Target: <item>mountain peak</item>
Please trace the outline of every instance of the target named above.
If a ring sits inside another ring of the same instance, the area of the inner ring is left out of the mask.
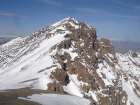
[[[61,26],[64,25],[68,24],[72,26],[76,26],[75,29],[79,24],[80,22],[77,20],[71,17],[70,17],[63,19],[51,25],[54,27],[57,27],[61,25]]]
[[[76,20],[76,19],[72,17],[67,17],[69,18],[62,19],[68,21],[73,21],[78,22],[78,20]]]

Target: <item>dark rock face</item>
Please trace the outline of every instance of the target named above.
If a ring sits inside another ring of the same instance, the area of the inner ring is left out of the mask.
[[[109,40],[105,38],[101,38],[100,43],[99,41],[99,46],[101,50],[102,57],[105,57],[101,59],[107,59],[105,60],[109,63],[108,64],[114,67],[115,65],[113,64],[118,62],[114,51],[114,47],[110,42]],[[111,55],[111,56],[110,57],[110,55]]]
[[[102,52],[102,56],[103,55],[107,53],[109,53],[115,55],[114,48],[113,46],[108,39],[104,38],[101,38],[99,46],[100,46]]]
[[[67,73],[62,69],[56,69],[56,72],[52,72],[52,78],[54,78],[58,80],[59,82],[60,80],[60,84],[63,85],[67,85],[69,82],[69,77]]]
[[[138,57],[137,53],[133,53],[132,56],[134,58]]]

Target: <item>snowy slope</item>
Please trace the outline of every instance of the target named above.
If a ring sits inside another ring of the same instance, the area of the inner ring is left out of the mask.
[[[47,76],[49,75],[40,74],[37,72],[53,65],[53,59],[51,59],[50,52],[52,47],[60,42],[64,40],[64,36],[69,33],[71,32],[67,31],[65,27],[63,27],[63,30],[66,30],[62,33],[57,33],[58,28],[59,29],[62,29],[62,25],[61,27],[60,24],[55,24],[51,26],[51,30],[49,26],[49,29],[48,29],[51,34],[52,32],[53,37],[49,37],[48,39],[42,38],[43,37],[45,37],[44,34],[49,32],[47,30],[42,36],[41,38],[35,37],[32,36],[34,36],[37,34],[34,34],[39,32],[36,32],[29,36],[22,38],[19,37],[19,38],[13,40],[8,43],[1,46],[1,50],[2,49],[0,54],[2,57],[1,56],[1,61],[2,61],[0,65],[1,65],[0,75],[0,84],[1,82],[0,89],[16,88],[12,85],[15,85],[21,82],[28,80],[36,78],[41,78],[42,81],[38,81],[42,83],[47,83],[47,81],[52,81]],[[35,84],[35,88],[43,89],[47,89],[47,87],[42,87],[42,85],[36,86]],[[57,23],[60,23],[67,20],[67,18],[64,20]],[[26,40],[30,41],[26,43]],[[49,79],[43,79],[47,77]],[[34,38],[32,39],[31,39],[32,37]],[[52,71],[51,68],[50,71]],[[20,47],[23,46],[22,48]],[[19,49],[21,50],[16,50]]]
[[[122,83],[123,87],[122,87],[125,92],[126,90],[126,93],[128,94],[128,98],[132,103],[133,101],[134,105],[139,105],[140,103],[140,89],[139,91],[140,83],[140,61],[139,63],[140,59],[140,53],[136,52],[138,53],[134,53],[133,51],[129,51],[129,52],[123,55],[123,54],[116,53],[118,60],[118,65],[120,66],[122,78]]]
[[[54,65],[53,64],[51,57],[47,53],[44,57],[43,54],[47,52],[48,52],[51,47],[64,39],[63,38],[64,35],[58,36],[60,35],[58,35],[54,37],[49,39],[50,40],[46,40],[41,43],[39,48],[38,48],[33,52],[29,54],[24,56],[16,63],[10,67],[5,71],[1,70],[2,72],[1,71],[2,76],[0,78],[2,84],[3,82],[3,85],[7,83],[10,87],[11,89],[10,83],[14,84],[13,83],[12,81],[16,82],[14,83],[16,84],[25,80],[26,77],[27,81],[29,79],[38,78],[40,74],[37,74],[38,71],[50,66]],[[8,81],[2,80],[5,78],[10,78],[10,80]],[[35,64],[40,64],[38,63],[43,62],[44,62],[44,63],[42,63],[39,66]],[[41,58],[42,55],[43,59],[38,59]],[[45,64],[45,62],[45,61],[49,61],[47,62]]]
[[[35,94],[31,96],[26,97],[28,98],[28,99],[20,97],[18,98],[20,99],[32,101],[38,102],[42,104],[43,105],[49,105],[47,104],[52,105],[59,105],[57,104],[62,105],[90,105],[90,101],[86,99],[79,97],[67,95],[63,95],[51,94],[43,94],[39,95]]]

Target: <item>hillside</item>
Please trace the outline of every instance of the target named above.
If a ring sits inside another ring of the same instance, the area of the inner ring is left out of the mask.
[[[72,95],[88,99],[88,104],[93,105],[139,105],[140,101],[140,53],[131,51],[125,54],[115,53],[113,46],[108,39],[103,38],[99,41],[97,40],[96,29],[91,27],[85,23],[78,21],[73,18],[69,17],[60,21],[37,31],[28,36],[24,37],[23,38],[19,37],[7,43],[0,46],[0,90],[15,89],[23,88],[38,89],[44,90],[48,93],[63,94],[68,95]],[[38,102],[44,104],[37,100],[34,96],[43,97],[47,95],[36,95],[30,94],[26,99],[22,96],[18,95],[18,99],[31,100]]]

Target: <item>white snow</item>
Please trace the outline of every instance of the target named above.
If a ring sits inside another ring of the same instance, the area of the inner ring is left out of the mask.
[[[113,81],[116,77],[116,75],[115,75],[112,67],[111,67],[104,61],[105,62],[101,63],[98,64],[99,68],[97,70],[98,75],[102,78],[106,86],[111,85],[113,85]],[[106,78],[104,79],[101,74],[102,72],[104,74]]]
[[[31,96],[26,97],[28,98],[18,97],[18,99],[19,99],[31,101],[37,102],[44,105],[90,105],[90,101],[87,99],[75,96],[65,95],[51,94],[39,94],[41,95],[37,94],[35,94]]]
[[[63,49],[58,51],[60,52],[57,52],[61,55],[64,55],[64,51],[65,52],[69,53],[72,61],[74,60],[74,58],[78,56],[78,53],[74,52],[71,52],[75,49],[71,48],[68,48],[70,49]]]
[[[116,53],[116,55],[118,59],[118,64],[120,68],[125,75],[125,79],[127,77],[129,81],[125,81],[124,78],[123,74],[122,77],[122,81],[123,89],[128,95],[128,100],[127,104],[129,105],[131,101],[132,103],[133,101],[134,105],[140,105],[140,98],[138,98],[138,96],[134,93],[133,88],[136,89],[135,85],[132,83],[135,82],[139,87],[140,81],[137,81],[134,79],[134,76],[136,76],[138,80],[140,80],[139,75],[140,77],[140,68],[136,65],[132,62],[134,62],[138,63],[138,61],[136,61],[140,58],[133,58],[132,55],[133,52],[131,51],[128,53],[123,55],[123,54]],[[140,95],[138,91],[137,91],[139,95]]]
[[[79,25],[74,24],[73,22],[67,20],[72,20],[76,23],[80,23],[78,21],[73,18],[69,17],[67,18],[66,18],[56,23],[52,24],[52,27],[59,27],[61,25],[65,24],[69,24],[76,29],[79,28]]]
[[[69,81],[71,82],[66,86],[63,86],[64,90],[68,93],[76,96],[83,97],[83,94],[81,94],[80,87],[76,86],[74,82],[73,81]]]
[[[48,78],[38,78],[40,79],[36,81],[31,84],[33,87],[33,88],[38,89],[47,90],[48,89],[47,85],[48,83],[52,83],[53,82],[51,78],[50,80],[49,76]]]
[[[68,33],[70,33],[69,31],[65,31],[67,32],[63,34],[58,34],[54,36],[49,39],[45,39],[42,43],[40,43],[39,47],[35,49],[35,50],[28,54],[22,57],[19,61],[14,63],[12,66],[5,70],[0,69],[0,90],[6,89],[10,89],[18,87],[26,87],[20,84],[19,83],[24,81],[36,78],[41,78],[34,84],[36,85],[31,85],[35,88],[42,89],[47,89],[47,86],[46,86],[49,82],[53,82],[49,79],[48,80],[47,74],[45,78],[44,76],[44,72],[38,73],[38,71],[39,71],[46,68],[51,66],[55,64],[53,64],[53,59],[49,56],[50,48],[60,42],[64,40],[64,36]],[[27,84],[25,83],[26,86],[30,86],[30,84],[28,82]],[[52,70],[48,71],[51,72]],[[17,85],[18,84],[20,85]]]
[[[70,83],[66,86],[63,86],[64,89],[67,93],[81,97],[83,97],[82,91],[81,91],[80,87],[80,83],[77,78],[77,75],[74,74],[72,75],[69,74]]]
[[[128,98],[132,103],[133,101],[134,105],[140,105],[140,98],[137,97],[133,91],[133,90],[130,84],[126,83],[124,79],[122,79],[123,90],[126,91],[127,95],[128,93]]]
[[[94,100],[98,103],[98,99],[96,94],[92,91],[89,91],[89,92]]]
[[[12,40],[7,43],[3,44],[2,47],[5,47],[16,42],[21,40],[23,38],[20,37],[18,37]]]
[[[75,57],[79,56],[77,55],[79,54],[70,52],[71,60],[73,61]]]

